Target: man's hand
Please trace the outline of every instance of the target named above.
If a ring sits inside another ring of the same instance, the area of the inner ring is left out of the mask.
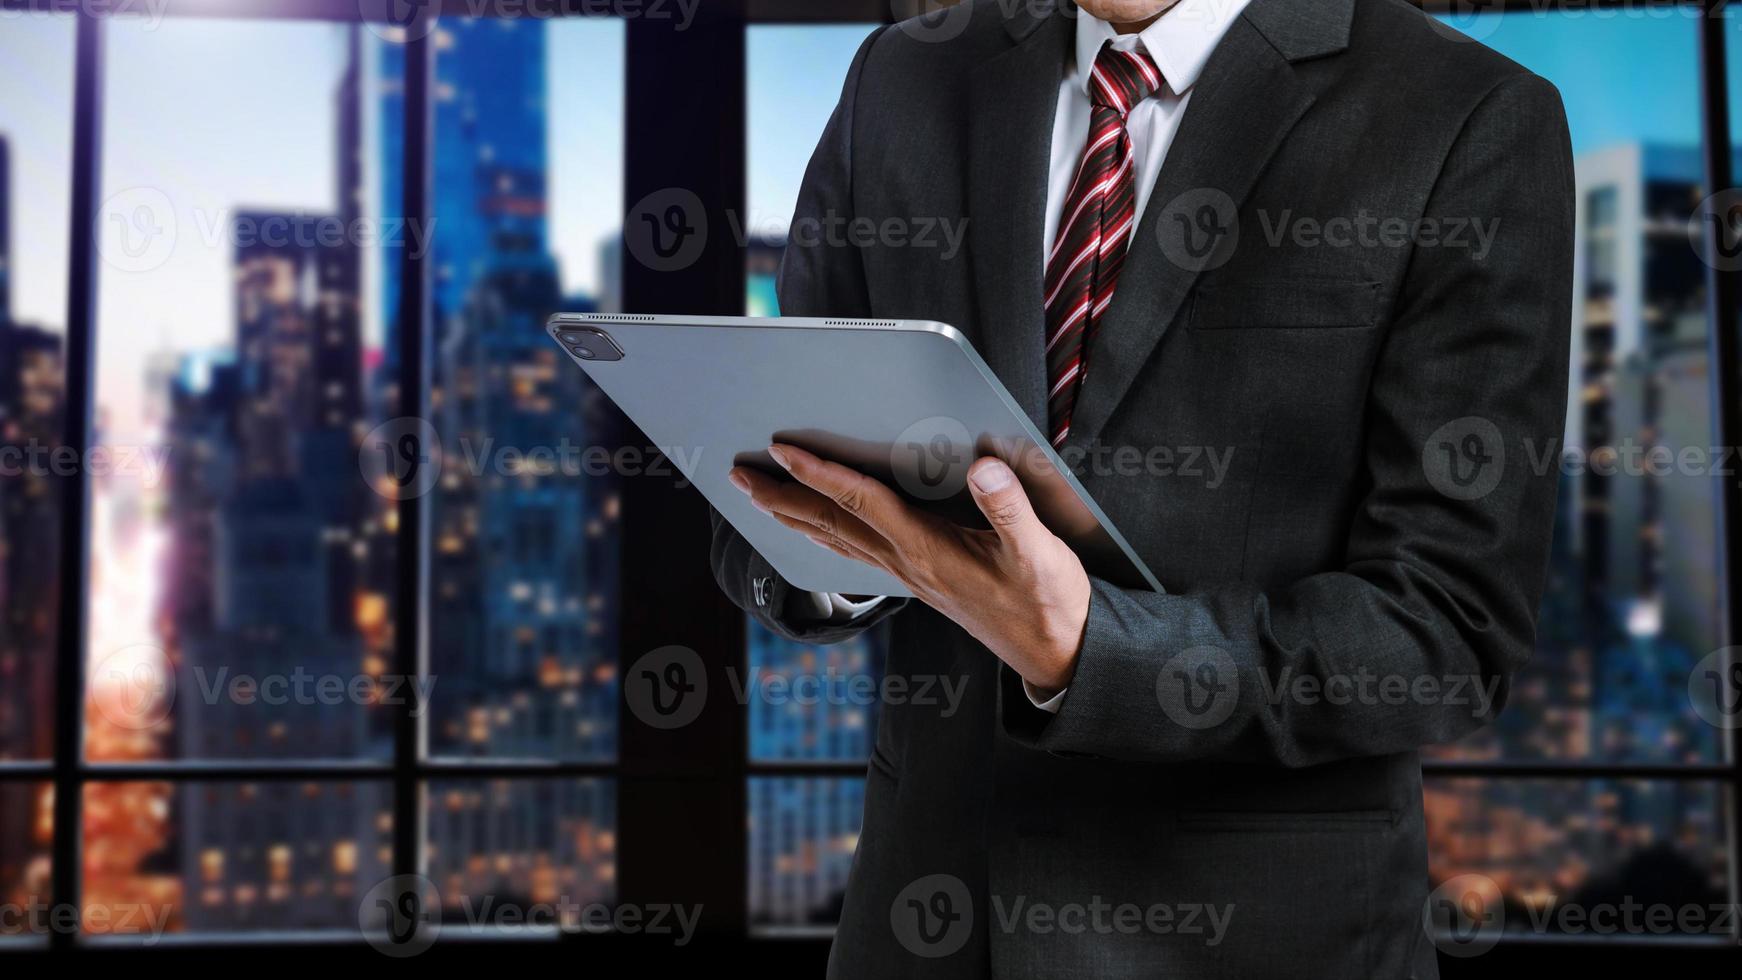
[[[1010,467],[993,457],[979,458],[968,471],[971,492],[992,530],[968,529],[910,506],[881,482],[790,445],[776,444],[768,452],[797,482],[783,483],[743,466],[731,471],[730,481],[777,521],[806,535],[817,545],[889,572],[921,600],[956,622],[1017,672],[1044,698],[1068,686],[1074,670],[1088,613],[1091,586],[1083,566],[1067,545],[1042,525]]]

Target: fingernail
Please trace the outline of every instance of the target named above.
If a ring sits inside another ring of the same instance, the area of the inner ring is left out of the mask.
[[[817,536],[807,534],[806,536],[811,542],[819,547],[829,550],[833,550],[831,546],[823,539]]]
[[[1012,476],[1010,469],[1001,462],[993,461],[976,466],[970,473],[970,478],[977,489],[984,493],[991,493],[1001,490],[1010,483]]]
[[[789,459],[784,450],[777,446],[770,446],[768,452],[771,457],[779,465],[784,469],[790,470],[791,464]]]
[[[747,479],[740,473],[735,470],[728,473],[728,478],[732,485],[747,495],[751,493],[751,488]]]

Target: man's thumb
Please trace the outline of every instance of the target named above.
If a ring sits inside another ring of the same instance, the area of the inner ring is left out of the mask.
[[[1008,465],[996,458],[986,457],[975,462],[967,474],[974,499],[991,526],[1007,544],[1020,544],[1023,537],[1044,530],[1035,514],[1023,488]]]

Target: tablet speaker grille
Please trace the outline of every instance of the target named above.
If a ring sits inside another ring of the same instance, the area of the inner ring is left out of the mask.
[[[649,315],[615,314],[587,314],[582,317],[588,322],[644,322],[656,320],[657,316]]]
[[[824,319],[824,325],[830,325],[854,327],[870,326],[893,327],[897,325],[897,321],[889,320],[836,320]]]

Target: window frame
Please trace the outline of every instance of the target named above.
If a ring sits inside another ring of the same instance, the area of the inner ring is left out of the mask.
[[[52,905],[80,909],[83,788],[102,782],[374,781],[392,785],[394,874],[421,874],[427,787],[440,780],[603,778],[617,783],[617,902],[653,902],[700,894],[707,911],[706,934],[755,940],[748,922],[748,780],[765,777],[864,778],[864,762],[757,761],[749,755],[748,706],[713,697],[698,722],[676,732],[657,732],[619,717],[619,755],[613,763],[428,759],[425,728],[409,702],[396,707],[391,760],[278,764],[238,762],[91,763],[83,755],[90,480],[83,474],[63,479],[53,759],[0,763],[0,784],[53,784]],[[710,212],[743,211],[745,179],[745,44],[750,24],[889,23],[902,3],[917,9],[927,0],[848,0],[824,5],[805,0],[727,0],[706,10],[688,32],[640,18],[627,20],[624,201],[670,185],[706,189]],[[713,597],[675,630],[677,642],[707,644],[718,683],[745,660],[745,618],[710,587],[705,543],[691,533],[703,508],[691,493],[644,484],[624,496],[622,594],[638,597],[624,608],[619,661],[626,668],[635,652],[674,642],[674,624],[645,610],[676,598]],[[0,10],[61,13],[76,20],[70,253],[65,342],[65,445],[82,455],[91,443],[98,272],[94,222],[101,202],[105,7],[67,13],[65,0],[0,0]],[[1428,760],[1423,779],[1531,779],[1693,781],[1719,789],[1725,802],[1730,901],[1742,903],[1742,727],[1725,732],[1725,761],[1702,764]],[[679,273],[658,273],[623,263],[623,309],[736,313],[745,293],[743,248],[716,235],[701,260]],[[1698,7],[1702,149],[1707,188],[1734,187],[1726,43],[1721,0],[1643,0],[1649,6]],[[395,673],[420,676],[427,662],[429,505],[411,496],[398,502]],[[1733,446],[1742,435],[1741,368],[1742,272],[1722,272],[1706,264],[1715,443]],[[403,215],[430,218],[433,46],[425,36],[406,42]],[[426,416],[430,395],[429,271],[425,254],[401,253],[400,415]],[[169,0],[164,15],[347,22],[379,21],[388,0]],[[1742,586],[1733,563],[1742,552],[1742,484],[1727,480],[1720,496],[1720,583],[1726,644],[1742,639]],[[52,929],[45,941],[0,942],[0,955],[46,947],[52,951],[143,948]],[[179,936],[170,949],[205,949],[298,939],[264,934]],[[1528,11],[1622,7],[1625,0],[1497,0],[1494,9]],[[674,60],[740,83],[688,88],[661,68]],[[1644,940],[1647,947],[1737,947],[1738,936]],[[1616,944],[1599,936],[1547,936],[1521,945]],[[562,16],[599,15],[599,2],[562,0]],[[431,0],[445,17],[467,14],[467,0]],[[1416,0],[1429,11],[1466,9],[1466,0]],[[342,935],[304,948],[361,947],[360,937]],[[698,572],[673,569],[673,554],[703,558]],[[703,849],[669,847],[672,832],[694,842],[700,822]],[[615,937],[561,937],[620,948]],[[515,941],[550,942],[550,933],[530,930]],[[496,942],[457,936],[443,945]],[[793,943],[766,937],[758,948]]]

